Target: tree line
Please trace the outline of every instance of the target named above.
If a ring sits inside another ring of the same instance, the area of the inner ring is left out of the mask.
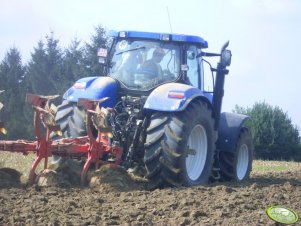
[[[9,49],[4,58],[0,64],[0,90],[5,90],[0,97],[0,101],[5,105],[5,109],[0,114],[1,119],[5,122],[8,132],[5,137],[0,135],[0,139],[34,139],[33,120],[33,111],[30,105],[24,102],[26,93],[32,93],[42,95],[52,95],[59,94],[61,97],[65,91],[77,80],[83,77],[96,76],[102,76],[104,72],[102,67],[98,62],[97,53],[98,47],[106,47],[110,45],[110,40],[106,35],[106,31],[103,27],[99,25],[91,36],[89,43],[83,43],[75,37],[71,42],[68,48],[62,49],[59,44],[59,40],[54,37],[53,31],[43,39],[38,42],[34,48],[30,59],[26,64],[22,64],[21,54],[16,47]],[[262,103],[255,103],[252,108],[247,108],[236,106],[234,112],[250,115],[252,119],[247,125],[253,134],[255,147],[255,157],[263,159],[277,159],[296,160],[301,161],[301,149],[299,132],[297,127],[293,125],[287,114],[281,108],[271,106],[264,102]],[[61,99],[55,103],[60,104]]]
[[[77,80],[82,77],[97,76],[103,75],[103,67],[98,63],[97,50],[100,46],[108,46],[108,39],[106,35],[106,30],[101,26],[97,26],[91,38],[89,43],[83,43],[76,38],[73,39],[68,47],[64,49],[60,47],[58,38],[56,39],[53,32],[45,36],[44,40],[40,40],[33,49],[30,60],[24,65],[22,62],[20,51],[15,47],[9,49],[0,64],[0,90],[5,90],[0,97],[0,101],[4,104],[5,108],[1,113],[1,119],[5,122],[8,132],[5,138],[14,140],[22,138],[29,139],[34,139],[33,120],[33,111],[30,105],[25,102],[26,93],[32,93],[40,95],[52,95],[59,94],[61,97],[67,89]],[[62,102],[59,99],[57,103]]]
[[[250,130],[253,136],[255,149],[255,157],[260,159],[281,160],[294,160],[301,161],[301,141],[299,131],[297,126],[293,124],[287,113],[283,111],[280,107],[276,106],[276,107],[270,105],[265,102],[257,102],[251,107],[246,108],[238,106],[235,107],[234,112],[249,115],[251,119],[247,122],[247,126]]]

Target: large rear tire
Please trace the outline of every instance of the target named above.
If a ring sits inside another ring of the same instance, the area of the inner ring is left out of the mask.
[[[254,148],[251,134],[247,128],[242,128],[236,145],[236,149],[234,153],[228,152],[220,152],[220,156],[221,180],[224,181],[233,181],[240,182],[248,179],[250,175],[252,168],[253,156]]]
[[[151,120],[147,130],[144,161],[146,166],[150,189],[160,188],[166,186],[191,186],[195,185],[206,184],[211,174],[217,134],[214,128],[214,121],[211,110],[207,104],[203,102],[195,100],[182,112],[172,113],[167,113],[159,112],[155,113],[151,116]]]
[[[66,100],[63,100],[62,104],[58,106],[58,108],[55,119],[57,124],[59,125],[63,135],[63,137],[68,138],[74,138],[87,135],[86,134],[85,120],[85,113],[83,109],[77,106],[77,103],[70,102]],[[52,164],[51,168],[55,169],[59,167],[64,163],[65,164],[70,165],[70,168],[74,168],[77,166],[73,167],[75,162],[67,158],[62,158],[58,156],[53,156],[51,163]],[[54,140],[62,138],[54,134],[52,134],[52,139]],[[77,162],[75,165],[78,165]]]
[[[85,118],[85,113],[83,109],[77,106],[77,104],[66,100],[64,100],[61,105],[58,106],[58,110],[55,119],[57,124],[59,124],[64,137],[73,138],[86,135],[86,130],[84,118]]]

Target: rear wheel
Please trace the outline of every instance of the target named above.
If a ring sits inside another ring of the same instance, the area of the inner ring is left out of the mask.
[[[86,135],[85,119],[85,113],[83,109],[77,106],[77,103],[70,102],[66,100],[64,100],[61,105],[58,106],[58,108],[55,119],[57,124],[60,125],[61,130],[64,138],[74,138]],[[62,165],[68,165],[72,169],[79,169],[78,165],[81,164],[77,161],[74,161],[68,158],[62,158],[58,156],[53,156],[50,168],[56,169]],[[60,139],[59,136],[52,134],[52,140]]]
[[[73,138],[86,135],[86,129],[84,120],[85,116],[85,113],[83,109],[77,106],[77,103],[70,102],[66,100],[64,100],[61,105],[58,106],[58,110],[55,119],[57,124],[59,124],[64,137],[73,137]]]
[[[236,149],[234,153],[226,152],[220,152],[220,157],[221,179],[222,181],[226,181],[233,180],[238,182],[243,181],[249,178],[251,170],[252,170],[253,154],[254,149],[252,139],[250,132],[246,128],[242,128],[237,142]]]
[[[211,110],[206,103],[199,101],[193,101],[183,112],[173,113],[166,113],[158,112],[152,115],[150,123],[147,132],[144,161],[146,166],[150,189],[160,188],[166,186],[192,186],[207,183],[211,173],[216,139],[217,137],[214,128],[214,122]]]

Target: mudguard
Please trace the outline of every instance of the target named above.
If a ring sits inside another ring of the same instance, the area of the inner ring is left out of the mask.
[[[88,77],[80,79],[70,88],[69,88],[63,96],[63,98],[71,102],[77,102],[79,98],[99,99],[105,97],[109,97],[109,99],[101,104],[104,107],[114,107],[116,103],[117,99],[117,88],[118,90],[117,82],[113,79],[109,77]]]
[[[246,121],[250,119],[250,117],[245,115],[232,113],[225,112],[221,113],[221,114],[218,133],[218,139],[216,145],[218,150],[226,152],[234,152],[235,150],[237,141],[239,137],[240,131],[243,125]]]
[[[180,111],[184,110],[191,101],[196,98],[202,98],[206,101],[211,104],[212,102],[212,94],[204,92],[194,87],[185,84],[175,83],[168,83],[160,86],[155,89],[148,97],[144,105],[144,109],[156,110],[158,111],[173,112]]]

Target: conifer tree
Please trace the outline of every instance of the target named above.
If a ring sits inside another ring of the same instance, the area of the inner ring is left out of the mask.
[[[87,72],[86,76],[84,77],[91,76],[103,76],[104,74],[104,69],[103,65],[100,64],[99,61],[97,54],[99,48],[107,48],[109,44],[108,39],[106,35],[106,30],[100,25],[95,28],[95,33],[91,38],[91,43],[87,43],[85,49],[84,56],[85,60],[84,62],[86,66]]]
[[[74,82],[81,78],[86,76],[86,68],[84,64],[84,48],[80,46],[80,41],[79,41],[75,38],[71,43],[70,45],[65,51],[63,63],[63,74],[66,80],[67,80],[66,85],[66,89],[70,87]]]
[[[25,99],[24,78],[26,68],[22,64],[21,56],[19,51],[16,47],[12,47],[7,53],[4,59],[0,65],[0,90],[6,90],[1,96],[1,101],[5,107],[2,113],[1,118],[5,123],[8,133],[5,139],[17,139],[23,137],[26,126],[25,119],[23,116],[23,112]]]

